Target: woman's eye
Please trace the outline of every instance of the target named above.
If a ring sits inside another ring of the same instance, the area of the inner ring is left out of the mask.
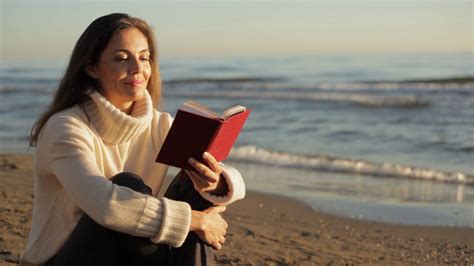
[[[116,60],[114,61],[124,61],[128,59],[125,57],[118,57],[114,59]]]
[[[150,61],[150,58],[148,57],[142,57],[141,60],[144,61]]]

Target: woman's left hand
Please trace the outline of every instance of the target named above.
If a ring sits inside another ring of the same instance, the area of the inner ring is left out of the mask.
[[[207,164],[206,165],[191,157],[188,161],[190,165],[194,167],[195,171],[190,170],[186,170],[192,181],[196,190],[202,192],[208,192],[221,190],[222,185],[221,179],[222,168],[215,158],[208,152],[204,152],[203,157]]]

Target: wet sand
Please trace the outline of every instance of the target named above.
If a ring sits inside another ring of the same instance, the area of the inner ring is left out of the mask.
[[[432,265],[449,264],[470,265],[474,264],[474,228],[433,227],[397,225],[363,221],[339,217],[314,211],[308,206],[292,199],[249,191],[247,197],[229,207],[224,215],[230,226],[223,249],[217,252],[216,263],[220,265],[297,265],[384,264],[420,264]],[[31,220],[31,212],[33,200],[33,186],[32,157],[28,155],[0,155],[0,265],[15,265],[25,245]]]

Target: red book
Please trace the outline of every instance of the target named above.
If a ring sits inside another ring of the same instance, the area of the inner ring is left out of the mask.
[[[192,157],[202,162],[205,162],[201,155],[206,151],[210,153],[215,157],[217,161],[222,161],[226,159],[240,132],[251,111],[240,105],[226,109],[222,115],[217,114],[206,107],[194,101],[186,101],[179,109],[164,142],[156,159],[157,162],[185,169],[195,169],[186,161]]]

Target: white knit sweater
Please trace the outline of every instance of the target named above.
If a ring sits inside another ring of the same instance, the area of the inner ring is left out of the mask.
[[[166,176],[167,166],[155,162],[156,156],[172,123],[172,119],[169,114],[156,111],[148,94],[141,100],[135,102],[131,115],[127,115],[115,107],[97,92],[90,93],[91,99],[83,107],[77,106],[55,114],[48,121],[40,133],[35,156],[35,193],[32,224],[26,249],[20,260],[22,265],[43,264],[58,252],[70,235],[84,211],[98,223],[108,228],[136,236],[149,237],[154,243],[166,243],[175,247],[182,245],[188,233],[191,219],[191,210],[188,203],[167,199],[162,196],[173,179]],[[203,197],[218,205],[228,204],[245,196],[245,185],[239,172],[233,168],[223,165],[223,173],[229,188],[229,194],[220,197],[207,193],[200,193]],[[124,171],[138,174],[152,190],[153,196],[148,196],[114,184],[108,180],[116,174]]]

